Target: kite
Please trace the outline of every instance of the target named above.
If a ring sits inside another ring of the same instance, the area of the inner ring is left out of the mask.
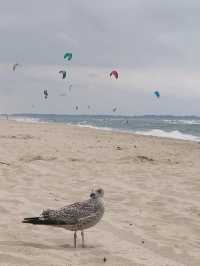
[[[61,70],[60,69],[59,74],[62,74],[62,79],[65,79],[66,77],[66,72],[67,71]]]
[[[15,71],[17,66],[20,66],[18,65],[20,64],[16,63],[14,64],[12,69],[14,70],[12,71]]]
[[[48,91],[46,90],[44,90],[44,98],[47,99],[48,97]]]
[[[64,54],[64,59],[68,59],[69,62],[72,58],[72,53],[68,53],[68,52]]]
[[[154,93],[157,98],[160,98],[160,94],[159,91],[155,91]]]
[[[114,79],[118,79],[119,75],[117,71],[115,70],[114,70],[110,73],[110,77],[114,76],[116,78]]]

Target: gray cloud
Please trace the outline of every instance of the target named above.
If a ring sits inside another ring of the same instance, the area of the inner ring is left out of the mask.
[[[200,84],[199,80],[198,67],[200,59],[199,51],[200,41],[199,31],[200,21],[199,13],[200,9],[200,2],[193,0],[189,1],[171,0],[167,1],[153,0],[129,0],[123,1],[105,0],[99,1],[91,0],[29,1],[25,0],[11,1],[0,0],[0,32],[1,36],[0,49],[1,53],[0,62],[0,74],[1,82],[0,93],[2,112],[27,112],[32,111],[31,106],[33,102],[38,112],[62,113],[73,112],[73,106],[77,104],[81,106],[80,112],[87,112],[87,104],[94,106],[97,113],[109,113],[113,106],[118,105],[119,113],[130,114],[155,113],[194,114],[200,114],[198,107],[199,90]],[[65,67],[69,72],[69,80],[64,83],[59,78],[58,71]],[[109,75],[110,70],[117,68],[121,76],[118,81],[110,80]],[[64,97],[58,97],[63,93],[70,82],[76,84],[71,94]],[[73,61],[64,63],[63,54],[66,51],[73,51]],[[155,102],[152,93],[155,88],[160,90],[162,95],[160,103]],[[43,101],[41,92],[44,88],[48,88],[50,92],[48,103]],[[11,66],[14,62],[19,62],[23,65],[13,74]]]

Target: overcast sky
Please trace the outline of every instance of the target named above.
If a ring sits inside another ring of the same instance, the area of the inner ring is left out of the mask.
[[[146,114],[161,114],[200,115],[200,36],[199,32],[200,24],[200,1],[196,0],[100,0],[42,0],[16,0],[0,1],[0,113],[32,112],[37,113],[75,113],[74,106],[79,105],[79,113],[104,114],[111,114],[114,106],[118,107],[117,114],[131,115]],[[119,70],[119,80],[110,79],[109,74],[112,69]],[[70,62],[64,61],[63,54],[68,51],[73,53],[73,58]],[[64,69],[68,72],[66,80],[61,80],[58,70]],[[43,96],[43,89],[47,89],[50,97],[46,101]],[[153,90],[159,90],[161,95],[159,101],[153,94]],[[12,72],[12,65],[17,62],[21,65],[16,70]],[[69,84],[73,85],[71,92],[67,91]],[[91,109],[86,109],[89,104]]]

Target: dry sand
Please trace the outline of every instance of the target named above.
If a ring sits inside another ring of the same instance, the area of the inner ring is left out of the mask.
[[[0,265],[63,266],[87,265],[94,266],[98,265],[129,266],[179,266],[183,265],[192,266],[200,266],[200,144],[190,142],[132,135],[70,126],[59,124],[32,124],[10,121],[0,121],[0,161],[10,165],[0,163]],[[93,187],[102,187],[105,191],[105,200],[106,212],[101,222],[96,226],[86,231],[86,240],[87,248],[83,249],[79,245],[77,249],[73,249],[73,233],[62,229],[43,226],[36,226],[20,223],[24,217],[37,215],[45,208],[50,207],[54,208],[63,206],[78,200],[86,199]],[[107,261],[103,262],[105,256]]]

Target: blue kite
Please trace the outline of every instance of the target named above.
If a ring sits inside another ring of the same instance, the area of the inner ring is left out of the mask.
[[[154,93],[158,99],[159,97],[160,99],[160,95],[159,91],[155,91]]]

